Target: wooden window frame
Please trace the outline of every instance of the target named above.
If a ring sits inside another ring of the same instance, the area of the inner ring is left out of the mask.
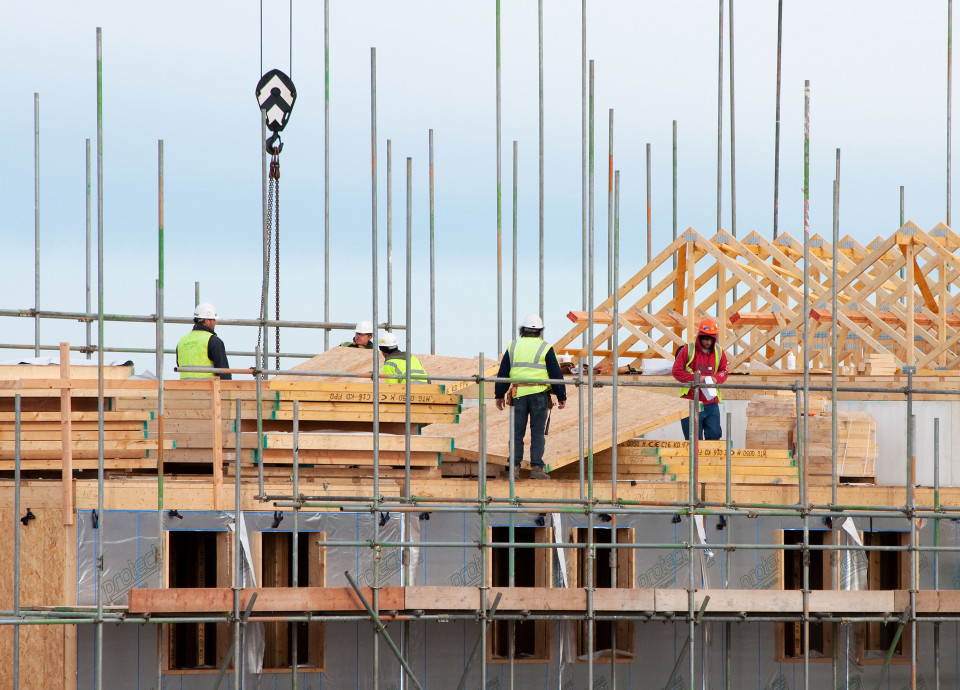
[[[575,624],[576,628],[576,651],[575,658],[577,663],[586,663],[588,625],[594,625],[594,640],[597,640],[597,626],[606,625],[616,625],[616,655],[618,663],[632,663],[635,658],[635,622],[631,621],[614,622],[610,621],[580,621]],[[635,589],[635,548],[623,548],[609,549],[597,549],[597,557],[594,561],[594,581],[596,589],[597,575],[596,569],[601,565],[603,556],[608,556],[607,565],[609,569],[609,554],[616,553],[617,565],[617,588]],[[586,549],[572,549],[573,553],[569,569],[570,575],[569,587],[575,588],[586,582],[585,571]],[[634,527],[615,527],[617,543],[632,544],[636,542],[636,532]],[[587,527],[570,527],[569,540],[573,544],[587,543]],[[603,650],[593,650],[595,654],[599,651],[600,655],[594,659],[594,663],[604,662],[609,663],[611,656],[611,648]],[[598,532],[611,532],[615,528],[594,526],[595,539]]]
[[[265,641],[263,673],[287,673],[291,671],[291,665],[279,665],[275,663],[278,657],[288,655],[282,650],[292,625],[305,626],[307,635],[307,659],[298,658],[297,673],[320,673],[325,671],[325,623],[319,621],[302,624],[282,621],[264,622]],[[290,586],[277,582],[290,582],[290,550],[293,535],[293,531],[258,531],[253,533],[251,547],[254,554],[255,571],[258,583],[264,587]],[[307,559],[307,582],[300,582],[301,587],[326,587],[326,547],[321,545],[326,539],[325,532],[299,530],[299,535],[307,535],[307,552],[300,550],[299,559]],[[268,542],[287,534],[290,538],[280,548],[280,557],[276,559],[275,546]]]
[[[776,661],[783,663],[794,663],[803,662],[804,658],[802,651],[802,622],[781,622],[775,624],[775,641]],[[818,650],[822,656],[811,656],[810,661],[814,663],[832,662],[833,638],[837,630],[836,623],[818,623],[810,622],[811,626],[822,626],[822,650]],[[799,558],[802,564],[802,550],[790,550],[782,549],[777,572],[777,589],[785,590],[787,566]],[[837,590],[837,584],[834,580],[831,560],[835,560],[836,551],[821,550],[822,558],[822,590]],[[801,650],[798,655],[790,655],[786,654],[787,634],[787,626],[794,626],[794,640],[800,644]],[[830,529],[810,529],[809,534],[823,535],[824,539],[814,545],[829,545],[834,543],[834,531]],[[777,544],[782,546],[786,543],[785,532],[803,532],[802,528],[778,529],[776,535]]]
[[[549,663],[552,659],[552,621],[546,620],[528,621],[534,625],[534,653],[532,657],[514,658],[514,663]],[[534,563],[534,581],[537,588],[553,588],[553,568],[554,556],[552,548],[537,548],[525,549],[519,546],[518,551],[533,551]],[[487,663],[509,663],[509,653],[499,654],[497,633],[501,626],[509,626],[516,621],[493,621],[487,631]],[[549,526],[540,527],[526,525],[515,527],[515,530],[533,530],[534,541],[525,543],[551,543],[553,539],[553,528]],[[508,548],[491,548],[491,556],[487,561],[486,583],[488,587],[507,587],[508,585],[494,584],[494,571],[493,567],[494,555],[508,557]],[[494,543],[494,529],[507,526],[487,526],[487,543]]]
[[[175,588],[184,586],[171,580],[171,562],[177,558],[175,549],[171,547],[171,540],[176,541],[180,534],[206,534],[213,533],[215,537],[215,561],[211,567],[204,553],[204,571],[213,568],[216,580],[215,587],[232,587],[233,570],[234,566],[232,532],[216,531],[169,530],[164,533],[166,554],[169,556],[164,560],[165,573],[164,582],[167,588]],[[232,638],[228,623],[220,622],[213,624],[216,637],[216,657],[211,664],[200,667],[174,667],[172,662],[176,652],[176,626],[193,626],[205,634],[207,623],[169,623],[161,625],[163,672],[169,674],[204,674],[217,673],[228,653]],[[229,670],[234,666],[231,661]]]
[[[909,590],[911,560],[909,551],[885,552],[871,550],[864,552],[867,557],[867,591]],[[855,631],[856,639],[855,650],[856,662],[861,665],[882,665],[890,646],[881,647],[875,643],[881,636],[881,626],[890,625],[895,630],[898,622],[885,623],[876,622],[858,624]],[[899,652],[895,651],[891,659],[891,664],[910,664],[910,651],[912,647],[912,626],[905,625],[898,643]],[[891,554],[897,557],[896,581],[894,587],[882,587],[881,576],[881,560],[885,554]],[[879,530],[872,532],[859,532],[864,546],[870,546],[875,536],[890,534],[899,535],[897,546],[908,546],[910,539],[910,532],[897,530]]]

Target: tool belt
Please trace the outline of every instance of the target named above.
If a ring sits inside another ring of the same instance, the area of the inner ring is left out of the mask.
[[[524,387],[529,386],[544,385],[542,384],[518,383],[510,386],[505,395],[505,404],[511,406],[514,404],[514,399],[517,395],[518,388],[522,386]],[[554,404],[553,394],[548,390],[543,392],[548,396],[548,410],[553,408]]]

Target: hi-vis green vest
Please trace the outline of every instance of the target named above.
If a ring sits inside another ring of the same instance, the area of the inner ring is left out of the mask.
[[[539,338],[529,337],[523,337],[516,341],[510,341],[507,350],[511,365],[509,377],[520,379],[548,379],[546,360],[546,355],[550,348],[549,344]],[[519,384],[515,397],[541,393],[549,389],[549,385]]]
[[[388,378],[383,381],[389,384],[404,383],[406,379],[406,355],[401,353],[399,356],[389,358],[384,362],[383,369],[383,374],[393,374],[393,378]],[[410,354],[410,375],[411,383],[428,383],[428,378],[421,362],[416,356]]]
[[[198,329],[191,331],[180,339],[177,345],[177,361],[179,366],[201,366],[212,367],[213,363],[208,356],[208,343],[213,334],[205,330]],[[185,372],[180,372],[180,379],[213,377],[213,373]]]
[[[689,356],[685,368],[692,373],[691,365],[694,360],[696,352],[696,343],[692,343],[687,345]],[[714,374],[719,370],[722,352],[720,348],[715,343],[714,348],[716,360],[714,370]],[[680,397],[684,396],[692,389],[688,387],[686,388],[682,388],[680,392]],[[717,401],[722,402],[721,390],[717,389]]]

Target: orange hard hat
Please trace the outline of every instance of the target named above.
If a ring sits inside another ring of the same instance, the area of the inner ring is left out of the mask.
[[[717,338],[719,331],[716,321],[713,318],[707,317],[700,322],[698,336],[711,336],[709,337]]]

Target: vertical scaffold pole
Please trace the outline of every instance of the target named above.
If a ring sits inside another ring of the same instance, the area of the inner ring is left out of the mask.
[[[538,64],[539,98],[538,102],[539,108],[539,127],[538,131],[539,137],[539,199],[538,203],[539,213],[539,314],[542,321],[544,317],[544,252],[545,248],[544,227],[544,90],[543,51],[543,0],[538,0]]]
[[[241,544],[240,540],[241,510],[241,472],[240,461],[242,453],[241,440],[242,401],[238,397],[235,402],[235,423],[234,427],[235,443],[234,470],[234,522],[233,545],[234,552],[233,603],[233,655],[234,661],[233,690],[240,690],[240,681],[243,671],[243,658],[240,648],[241,635],[240,630],[240,589],[242,585]]]
[[[716,232],[720,233],[722,221],[722,135],[723,89],[723,34],[724,0],[719,0],[718,31],[718,92],[717,111],[718,115],[717,124],[717,175]]]
[[[85,205],[86,218],[85,269],[85,316],[86,354],[87,359],[92,359],[92,326],[89,316],[91,309],[91,142],[88,137],[85,141],[86,169],[86,182]]]
[[[96,28],[97,56],[97,226],[98,336],[97,340],[98,360],[98,489],[98,517],[100,530],[104,527],[104,374],[103,368],[104,362],[103,340],[104,334],[103,268],[103,106],[102,71],[102,31],[100,26]],[[101,582],[103,571],[103,532],[97,540],[95,576],[97,612],[96,613],[94,686],[96,690],[101,690],[103,682],[103,603],[101,593]]]
[[[951,192],[952,172],[951,168],[952,156],[952,122],[951,118],[952,114],[952,0],[947,0],[947,69],[946,73],[947,81],[946,146],[946,224],[951,227]]]
[[[293,465],[292,484],[294,505],[292,509],[291,570],[291,586],[295,588],[300,586],[299,581],[299,513],[300,509],[299,480],[299,400],[294,400],[293,405],[293,417],[292,424],[293,444],[292,455]],[[291,690],[296,690],[297,686],[298,648],[298,631],[299,623],[289,623],[291,640],[290,648],[291,654]]]
[[[673,119],[672,124],[672,224],[672,241],[677,240],[678,226],[678,222],[677,205],[678,201],[677,194],[677,160],[678,142],[677,121]],[[677,255],[675,251],[672,255],[672,267],[675,272],[677,266]],[[673,295],[676,299],[676,280],[673,286]]]
[[[496,58],[496,161],[497,179],[496,184],[497,206],[496,214],[497,274],[497,351],[503,351],[502,305],[503,293],[502,256],[502,165],[501,144],[502,140],[501,125],[501,31],[500,0],[495,0],[496,44],[495,48]]]
[[[386,225],[387,261],[387,313],[386,330],[392,330],[393,326],[393,270],[392,219],[392,139],[386,139],[386,200],[387,206],[386,211],[387,221]],[[409,350],[409,339],[407,349]]]
[[[517,290],[518,264],[518,142],[513,140],[513,174],[512,197],[512,297],[511,301],[512,309],[511,328],[510,332],[512,338],[517,331],[517,321],[518,317],[517,306],[518,294]]]
[[[652,159],[651,144],[647,142],[646,147],[646,263],[649,264],[652,257],[652,179],[651,175],[652,163]],[[647,290],[652,291],[652,274],[647,276]],[[618,287],[615,282],[615,287]]]
[[[781,120],[780,115],[781,93],[781,64],[782,30],[783,0],[778,0],[777,50],[776,59],[776,99],[775,122],[775,146],[774,179],[773,222],[773,230],[772,236],[775,241],[778,236],[778,207],[779,185],[780,139]]]
[[[158,278],[156,284],[156,310],[157,315],[156,336],[156,367],[158,399],[157,404],[157,524],[158,532],[157,553],[159,588],[164,588],[165,541],[163,537],[164,482],[163,478],[165,456],[164,447],[165,429],[164,382],[163,378],[164,366],[164,273],[165,266],[164,233],[164,153],[163,140],[158,140]],[[158,666],[157,675],[158,687],[162,687],[162,636],[158,635],[157,654]]]
[[[807,476],[809,439],[809,373],[810,365],[809,342],[809,279],[810,275],[809,258],[810,237],[809,232],[809,143],[810,81],[805,79],[804,88],[804,185],[803,189],[804,201],[803,217],[804,237],[804,267],[803,314],[804,318],[803,335],[803,440],[802,467],[799,473],[801,504],[806,509],[808,501],[806,480]],[[804,687],[808,690],[810,681],[809,652],[809,533],[808,516],[804,513],[803,572],[803,624],[804,640],[803,647]]]
[[[39,126],[39,93],[34,92],[34,187],[35,245],[34,286],[35,290],[34,301],[34,356],[39,358],[40,348],[40,318],[39,314],[40,286],[40,173],[39,150],[40,143]]]
[[[832,472],[831,491],[831,505],[836,505],[838,501],[837,491],[838,477],[837,458],[838,424],[837,387],[839,359],[838,342],[839,331],[838,326],[838,313],[839,309],[837,283],[838,279],[839,233],[839,202],[840,180],[840,148],[836,152],[836,165],[833,195],[832,256],[831,281],[831,308],[833,316],[831,326],[831,435],[831,468]]]
[[[607,294],[612,295],[614,290],[613,271],[613,230],[614,180],[613,162],[614,158],[614,109],[609,109],[608,174],[607,225]]]
[[[612,375],[613,380],[611,420],[612,438],[617,439],[618,409],[619,359],[617,355],[619,343],[619,251],[620,243],[619,226],[620,204],[620,170],[614,172],[614,244],[613,283],[614,287],[612,320],[613,324],[612,343],[613,360]],[[617,688],[617,663],[618,651],[617,623],[611,620],[611,686]],[[611,502],[615,507],[618,502],[617,480],[618,468],[617,445],[614,441],[611,445]],[[618,587],[619,548],[611,547],[609,553],[611,577],[610,576],[610,587]],[[611,544],[618,543],[617,513],[611,513]]]
[[[374,342],[378,342],[378,279],[377,172],[376,84],[376,47],[371,47],[371,190],[372,304],[372,317],[374,333]],[[380,560],[377,556],[379,552],[379,462],[379,371],[378,350],[375,346],[371,352],[373,367],[373,396],[374,400],[373,429],[373,515],[374,581],[373,585],[372,604],[375,611],[379,609],[379,570]],[[379,690],[379,636],[375,629],[372,632],[373,679],[373,690]]]
[[[435,275],[435,202],[434,179],[434,131],[430,128],[429,133],[429,250],[430,272],[430,351],[431,355],[436,354],[435,328],[436,324]],[[409,328],[409,319],[407,324]]]
[[[21,539],[20,526],[21,494],[21,394],[15,394],[15,442],[14,446],[15,462],[15,488],[14,495],[15,501],[13,521],[14,531],[14,576],[13,605],[14,617],[19,618],[20,612]],[[13,625],[13,664],[12,673],[14,690],[19,690],[19,649],[20,625]]]
[[[589,120],[588,191],[588,299],[588,374],[589,386],[588,390],[587,437],[587,474],[588,500],[592,505],[594,494],[594,456],[593,452],[594,440],[593,412],[594,404],[594,313],[593,309],[594,275],[595,262],[594,257],[594,108],[595,82],[595,62],[589,60],[589,105],[588,112]],[[586,596],[588,628],[588,688],[594,688],[594,662],[593,655],[595,643],[594,607],[594,564],[596,556],[594,528],[594,514],[591,506],[587,511],[587,559]]]
[[[329,117],[330,107],[329,32],[329,0],[324,0],[324,321],[329,324],[330,318],[329,308],[330,304],[330,216],[329,199],[330,157],[329,153],[330,137]],[[324,350],[329,349],[329,329],[324,329]]]

